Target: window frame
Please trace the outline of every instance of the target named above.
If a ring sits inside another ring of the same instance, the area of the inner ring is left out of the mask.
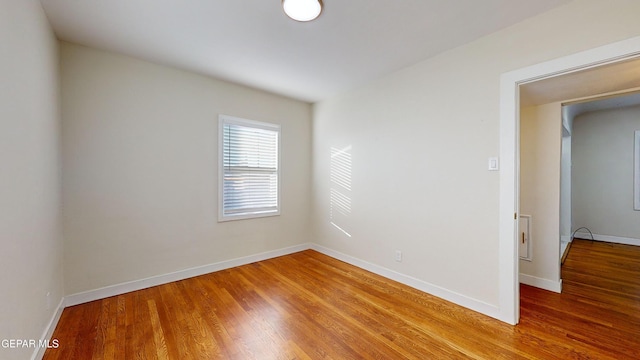
[[[218,222],[222,222],[258,218],[277,216],[281,215],[281,125],[272,123],[252,120],[221,114],[219,114],[218,121]],[[243,126],[271,131],[275,131],[277,135],[277,152],[276,156],[277,165],[276,169],[277,183],[276,210],[268,212],[251,212],[235,214],[225,214],[224,207],[224,177],[225,173],[224,162],[224,127],[226,124]]]

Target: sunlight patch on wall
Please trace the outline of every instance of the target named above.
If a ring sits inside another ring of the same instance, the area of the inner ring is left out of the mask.
[[[336,228],[349,237],[352,235],[346,229],[347,219],[351,214],[352,161],[351,150],[351,145],[341,149],[331,147],[330,178],[331,185],[330,188],[330,223]]]

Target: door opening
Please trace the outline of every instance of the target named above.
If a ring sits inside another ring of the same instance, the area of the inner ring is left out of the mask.
[[[626,40],[503,74],[501,78],[500,119],[500,153],[502,165],[500,177],[500,276],[499,281],[500,295],[499,299],[500,317],[503,321],[516,325],[519,320],[519,292],[518,221],[520,192],[519,187],[520,165],[520,145],[518,136],[520,131],[521,86],[548,79],[565,80],[573,78],[581,72],[592,70],[604,69],[611,65],[620,64],[640,57],[640,37]],[[565,100],[594,94],[577,95],[571,96],[563,95]]]

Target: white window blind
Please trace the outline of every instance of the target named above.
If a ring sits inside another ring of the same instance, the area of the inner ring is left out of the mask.
[[[220,189],[221,201],[219,221],[275,215],[279,214],[279,137],[280,127],[277,125],[247,120],[221,115],[220,120],[221,147],[220,152],[221,176]]]

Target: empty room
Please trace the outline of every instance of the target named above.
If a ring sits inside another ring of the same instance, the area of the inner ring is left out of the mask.
[[[590,150],[612,163],[625,148],[621,171],[573,172],[573,190],[588,180],[617,178],[611,190],[599,187],[581,192],[590,205],[572,200],[573,223],[564,219],[563,144],[563,107],[640,91],[640,2],[633,0],[397,0],[180,0],[0,0],[0,244],[0,359],[627,359],[640,359],[640,236],[638,232],[640,181],[640,168],[632,153],[640,125],[632,113],[614,138],[574,136],[574,167],[591,165]],[[628,227],[622,232],[618,217],[589,196],[625,193],[619,205]],[[581,114],[570,131],[599,133],[598,126],[584,127],[591,115]],[[597,225],[592,240],[575,219]],[[562,264],[561,244],[578,233]]]

